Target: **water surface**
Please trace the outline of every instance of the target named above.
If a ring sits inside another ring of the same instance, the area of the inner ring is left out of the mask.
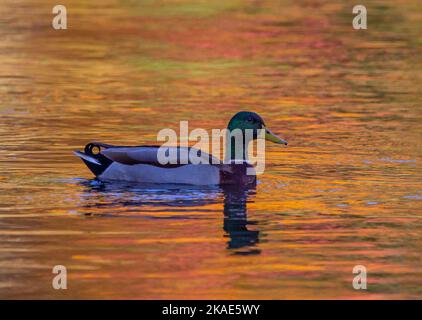
[[[68,6],[68,31],[51,29],[53,0],[4,0],[0,10],[0,298],[244,298],[422,298],[422,200],[421,9],[418,1],[372,1],[368,6],[368,30],[352,30],[352,3],[331,1],[180,1],[73,1]],[[129,145],[154,144],[157,132],[166,127],[178,129],[179,120],[188,120],[191,128],[224,128],[234,112],[246,109],[258,112],[270,128],[289,141],[288,148],[267,144],[267,167],[256,188],[247,190],[213,187],[204,188],[103,183],[94,180],[87,168],[71,152],[92,141]],[[56,291],[51,286],[53,266],[64,265],[68,268],[68,290]],[[368,268],[368,291],[357,291],[352,288],[353,266],[360,264]]]

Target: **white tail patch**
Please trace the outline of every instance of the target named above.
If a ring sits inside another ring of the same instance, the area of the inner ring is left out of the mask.
[[[101,163],[96,159],[83,153],[79,151],[74,151],[74,154],[82,159],[83,159],[91,163],[98,164],[96,165],[101,165]]]

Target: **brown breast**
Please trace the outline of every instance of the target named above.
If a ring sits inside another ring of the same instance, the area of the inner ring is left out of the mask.
[[[247,163],[235,164],[234,162],[229,164],[224,164],[220,165],[220,184],[225,185],[229,184],[246,185],[256,184],[256,175],[247,175],[247,168],[253,168],[253,166]]]

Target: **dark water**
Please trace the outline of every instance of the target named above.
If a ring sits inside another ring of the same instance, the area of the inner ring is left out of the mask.
[[[333,1],[89,1],[73,1],[68,6],[68,31],[51,29],[53,1],[6,1],[0,7],[0,297],[5,298],[422,298],[422,204],[421,9],[418,1],[372,1],[368,6],[368,29],[357,31],[351,27],[353,3]],[[166,127],[177,129],[180,120],[189,120],[190,128],[224,128],[233,113],[245,109],[257,111],[270,128],[290,141],[288,148],[267,145],[266,168],[256,188],[248,190],[103,183],[93,180],[89,171],[71,152],[92,141],[129,145],[154,144],[157,132]],[[68,290],[58,291],[51,288],[53,266],[62,264],[68,268]],[[353,266],[364,265],[368,271],[368,291],[353,290]]]

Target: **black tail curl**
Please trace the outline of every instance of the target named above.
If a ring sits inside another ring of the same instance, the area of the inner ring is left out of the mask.
[[[96,177],[100,175],[110,166],[113,161],[107,158],[101,154],[101,150],[112,147],[114,146],[98,142],[90,142],[85,146],[84,151],[84,155],[88,156],[97,160],[100,164],[93,163],[86,160],[82,158],[83,161]],[[99,151],[94,152],[95,148]]]
[[[100,154],[101,150],[113,147],[115,146],[99,142],[90,142],[85,146],[84,151],[85,154],[91,156],[95,156],[99,154]],[[98,149],[98,152],[96,153],[93,152],[94,147]]]

